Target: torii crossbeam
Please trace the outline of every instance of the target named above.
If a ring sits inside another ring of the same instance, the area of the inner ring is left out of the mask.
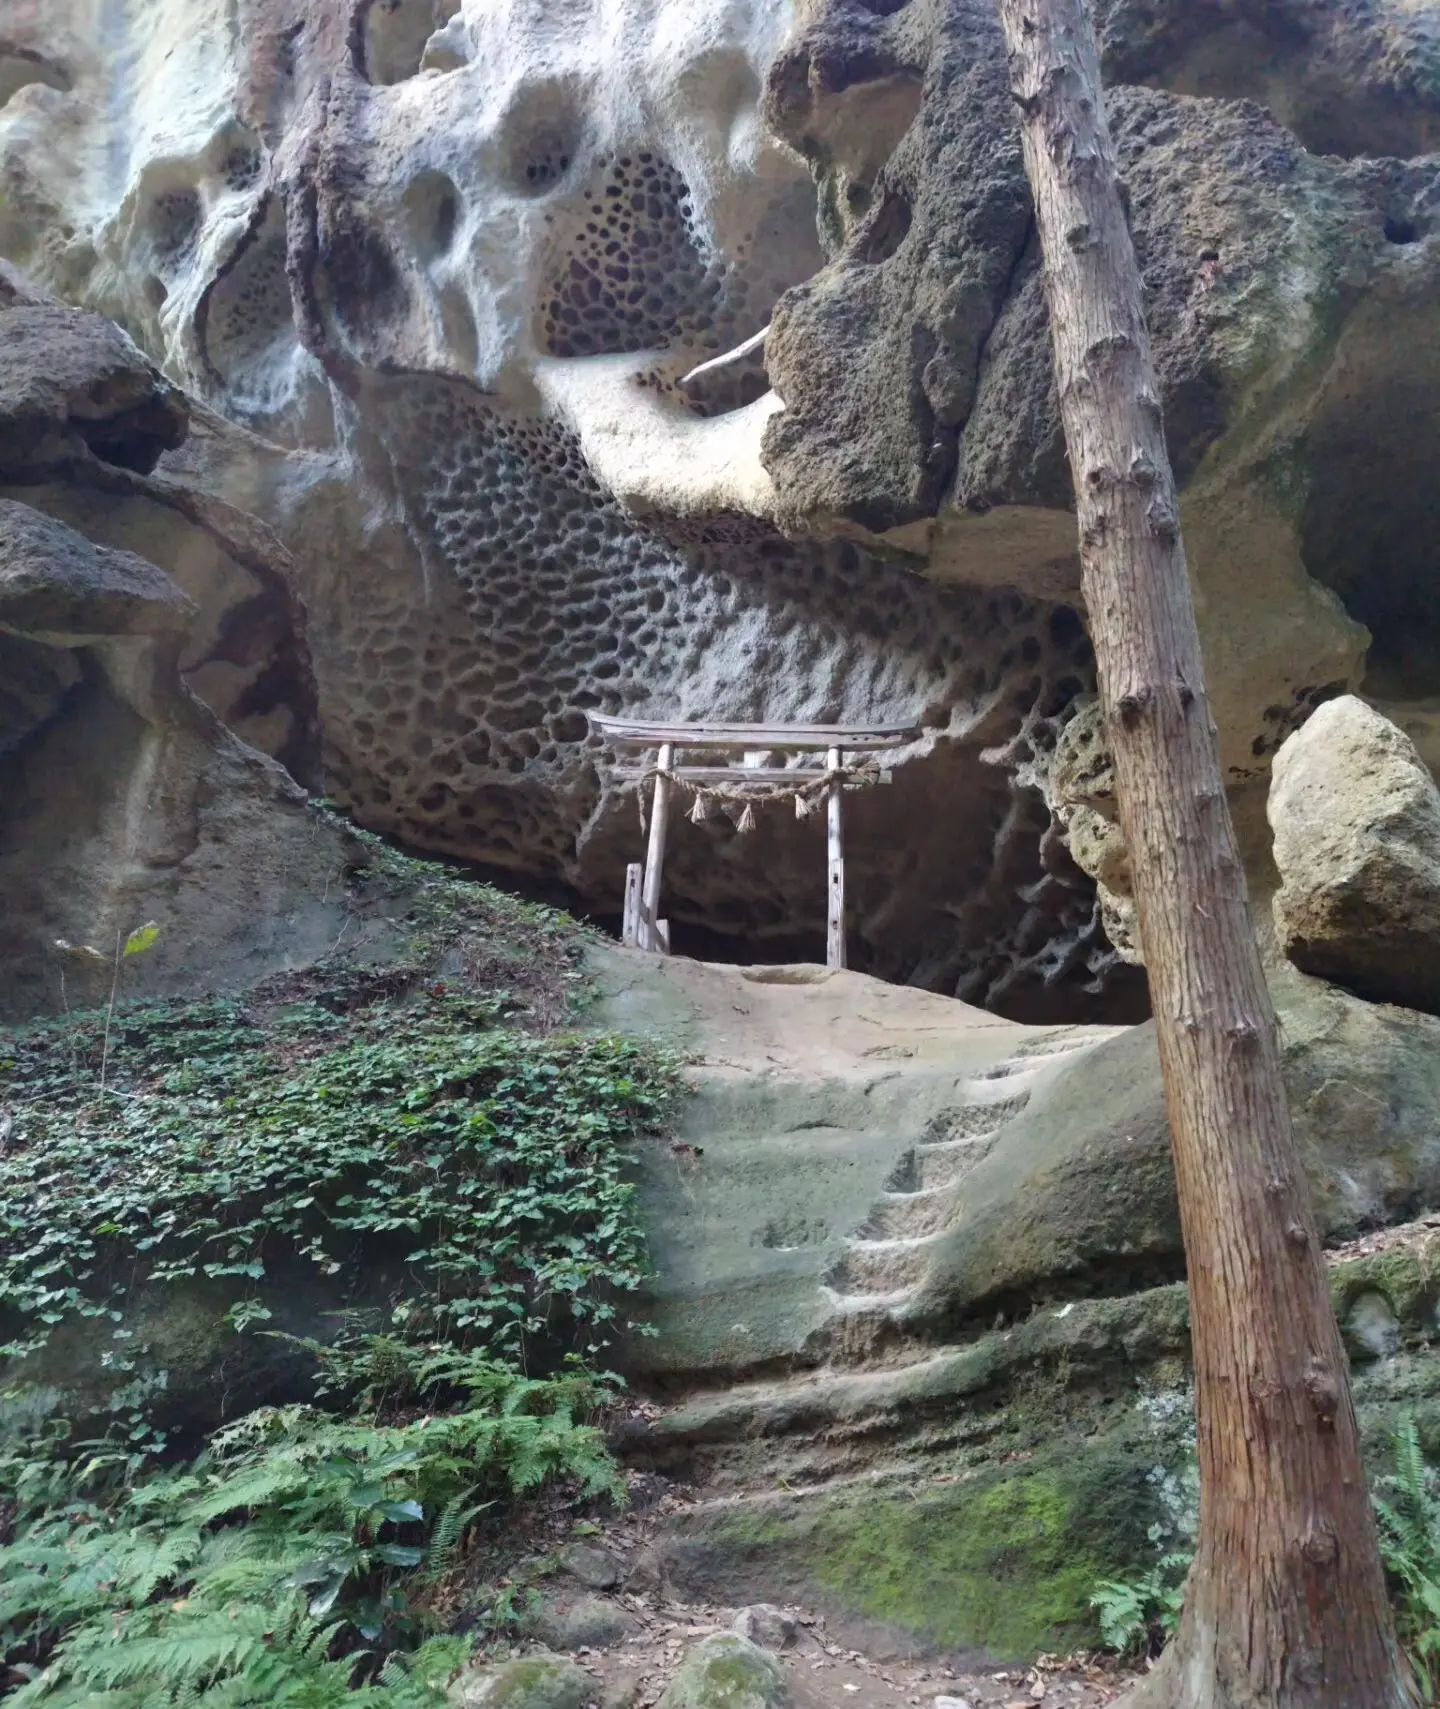
[[[875,725],[703,723],[667,724],[593,715],[588,716],[593,730],[614,746],[659,751],[654,768],[621,769],[620,777],[655,778],[646,861],[627,867],[623,940],[627,946],[660,953],[669,953],[669,926],[658,914],[671,788],[676,783],[696,789],[730,783],[792,791],[808,779],[823,780],[827,811],[828,888],[827,966],[843,969],[846,961],[845,892],[842,808],[847,753],[873,754],[902,747],[920,738],[920,728],[909,725]],[[677,766],[677,757],[687,748],[705,753],[782,751],[826,755],[823,769],[737,765]]]

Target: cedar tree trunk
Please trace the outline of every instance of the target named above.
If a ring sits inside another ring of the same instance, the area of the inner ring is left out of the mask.
[[[1221,775],[1136,264],[1103,108],[1098,52],[1083,0],[999,0],[1041,241],[1058,389],[1078,509],[1084,589],[1133,880],[1170,1120],[1191,1303],[1201,1501],[1198,1545],[1181,1626],[1164,1659],[1135,1692],[1132,1703],[1190,1709],[1389,1709],[1417,1702],[1412,1676],[1395,1639],[1361,1461],[1347,1372],[1283,1088],[1276,1020],[1264,978]]]

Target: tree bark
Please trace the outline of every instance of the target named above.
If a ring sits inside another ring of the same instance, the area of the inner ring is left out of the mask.
[[[1181,1625],[1165,1657],[1130,1701],[1211,1709],[1386,1709],[1418,1702],[1412,1675],[1395,1637],[1363,1472],[1345,1362],[1282,1084],[1277,1024],[1264,976],[1221,775],[1136,264],[1103,108],[1098,53],[1083,0],[999,0],[1041,240],[1057,382],[1079,517],[1084,589],[1133,880],[1170,1119],[1191,1303],[1201,1501],[1198,1544]]]

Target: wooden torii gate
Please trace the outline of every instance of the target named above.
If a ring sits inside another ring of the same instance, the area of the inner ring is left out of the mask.
[[[658,763],[652,768],[622,769],[618,775],[654,780],[646,860],[627,867],[623,937],[626,946],[669,954],[668,923],[658,917],[669,807],[673,784],[700,790],[744,785],[783,795],[809,782],[822,783],[827,812],[828,881],[827,966],[843,969],[846,956],[842,799],[847,777],[846,754],[872,754],[904,746],[920,737],[918,727],[894,725],[877,726],[708,723],[665,724],[590,715],[591,728],[614,746],[658,751]],[[688,766],[675,763],[684,749],[744,753],[777,751],[825,755],[824,769],[750,765]]]

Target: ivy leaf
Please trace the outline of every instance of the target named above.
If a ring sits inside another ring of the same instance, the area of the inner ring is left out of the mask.
[[[131,931],[125,942],[122,954],[127,957],[144,953],[152,947],[160,934],[160,926],[153,921]]]

